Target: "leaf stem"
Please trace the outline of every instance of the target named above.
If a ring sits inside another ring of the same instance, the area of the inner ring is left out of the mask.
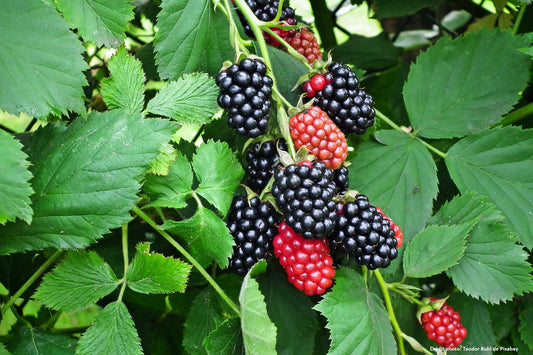
[[[124,272],[122,280],[121,279],[122,283],[118,298],[118,301],[121,302],[127,285],[127,271],[129,266],[128,243],[128,222],[122,225],[121,231],[122,241],[122,250],[123,258]]]
[[[518,30],[520,26],[521,22],[525,12],[526,7],[524,4],[520,9],[516,17],[515,22],[513,28],[513,35],[517,35],[518,34]]]
[[[1,313],[4,314],[16,301],[45,271],[63,254],[63,250],[59,249],[46,260],[28,279],[13,295],[1,309]]]
[[[153,219],[136,206],[134,206],[133,211],[169,242],[172,246],[178,250],[200,273],[208,282],[215,290],[219,295],[233,310],[240,318],[241,314],[239,308],[227,295],[216,282],[194,257],[190,254],[168,233],[157,225]]]
[[[492,126],[506,126],[516,122],[529,116],[533,114],[533,103],[530,103],[526,105],[515,110],[511,112],[505,116],[503,118],[500,122]]]
[[[390,297],[388,289],[387,284],[383,278],[379,270],[375,269],[373,272],[379,284],[382,291],[383,296],[388,315],[396,335],[398,343],[399,351],[401,355],[405,355],[404,343],[403,342],[402,332],[395,316]]]

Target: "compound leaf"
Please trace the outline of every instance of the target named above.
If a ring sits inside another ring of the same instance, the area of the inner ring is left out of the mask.
[[[131,1],[84,0],[56,0],[57,6],[67,21],[77,28],[84,40],[94,42],[97,46],[114,47],[120,46],[124,40],[128,22],[134,17],[133,6],[129,4]]]
[[[230,60],[235,56],[230,43],[228,23],[224,15],[219,11],[215,14],[211,1],[207,0],[190,1],[186,0],[162,0],[161,5],[161,10],[157,17],[157,25],[159,29],[154,40],[156,55],[156,61],[161,78],[166,79],[177,80],[182,74],[199,71],[206,72],[213,76],[217,74],[225,60]]]
[[[137,246],[137,252],[129,266],[127,272],[127,279],[128,287],[137,292],[144,293],[163,293],[184,292],[191,269],[191,265],[185,263],[180,260],[169,257],[156,253],[150,253],[150,248],[148,243],[142,243]]]
[[[0,345],[0,354],[4,355],[9,354],[39,355],[43,354],[66,355],[70,355],[74,354],[76,344],[76,340],[70,336],[65,334],[56,334],[43,331],[38,328],[31,328],[24,326],[16,327],[12,338],[8,342],[6,347],[9,353],[4,354],[2,351],[2,347]]]
[[[503,213],[506,218],[505,223],[517,233],[521,242],[529,248],[533,248],[533,186],[533,130],[524,130],[519,127],[508,127],[488,129],[466,137],[454,144],[449,150],[445,161],[454,182],[462,193],[475,190],[478,194],[487,196]]]
[[[222,215],[225,215],[230,206],[234,192],[240,183],[243,176],[244,172],[236,156],[225,142],[210,141],[201,145],[197,150],[193,158],[192,164],[195,173],[199,181],[199,185],[196,191],[220,211]]]
[[[438,193],[436,166],[430,153],[419,140],[410,137],[404,133],[396,131],[379,131],[375,133],[379,142],[369,140],[360,145],[357,155],[349,167],[350,181],[350,187],[369,197],[371,204],[378,206],[404,231],[404,242],[408,242],[416,233],[424,227],[427,220],[432,214],[433,200]]]
[[[83,72],[88,67],[81,54],[85,49],[75,35],[69,30],[68,25],[54,7],[45,1],[35,0],[20,1],[14,0],[5,0],[0,2],[0,42],[2,46],[0,53],[0,61],[2,69],[0,73],[0,108],[16,115],[22,112],[35,117],[43,117],[51,113],[56,115],[67,114],[69,110],[80,113],[85,112],[82,87],[87,84]]]
[[[330,331],[331,346],[328,353],[332,355],[341,354],[393,354],[397,352],[396,345],[392,332],[392,328],[386,311],[380,298],[366,288],[365,283],[361,275],[346,267],[342,267],[336,270],[335,284],[331,292],[326,293],[323,298],[314,308],[327,318],[327,327]]]
[[[32,164],[30,170],[34,176],[32,182],[35,193],[32,197],[34,216],[31,226],[21,222],[9,223],[0,229],[0,254],[53,247],[66,249],[81,248],[95,241],[112,228],[116,228],[131,218],[129,211],[138,199],[137,194],[140,187],[138,180],[158,153],[159,146],[170,139],[175,130],[174,125],[162,119],[144,119],[141,114],[129,114],[121,110],[114,110],[103,113],[93,112],[86,118],[78,118],[67,127],[61,123],[46,126],[35,133],[28,147],[29,160]]]
[[[80,338],[75,352],[80,355],[118,354],[133,355],[139,355],[143,353],[141,346],[139,337],[133,321],[126,306],[121,301],[115,301],[107,305],[97,317],[92,325]]]
[[[198,262],[204,266],[208,265],[214,260],[223,268],[227,267],[229,262],[228,258],[232,254],[233,250],[234,241],[225,223],[210,210],[204,207],[198,207],[196,213],[189,219],[178,221],[167,220],[161,227],[179,236],[186,242],[192,255],[196,258]]]
[[[142,111],[144,104],[144,90],[145,76],[143,71],[141,62],[136,59],[132,56],[127,54],[124,47],[121,47],[115,55],[108,61],[108,68],[110,72],[110,77],[102,80],[102,84],[101,92],[104,100],[108,108],[112,109],[119,108],[123,108],[130,113],[137,113]]]
[[[529,46],[528,39],[521,37],[513,36],[510,31],[491,30],[485,31],[471,32],[454,40],[447,36],[442,38],[425,52],[420,55],[416,63],[411,68],[404,90],[404,99],[411,123],[418,135],[430,138],[446,138],[459,137],[490,126],[501,119],[501,115],[510,110],[520,97],[519,93],[526,87],[529,77],[530,58],[517,49]],[[494,68],[505,68],[504,72]]]
[[[217,103],[218,89],[213,79],[204,73],[193,73],[191,74],[185,74],[176,81],[172,81],[166,86],[164,86],[148,104],[146,110],[154,114],[170,117],[174,119],[181,124],[190,124],[201,125],[209,122],[212,116],[219,108]]]
[[[465,240],[469,232],[478,220],[474,220],[458,225],[428,226],[423,231],[419,232],[407,246],[404,252],[403,263],[404,272],[406,276],[420,278],[432,276],[442,272],[457,264],[458,260],[463,256],[465,249]]]
[[[4,131],[0,129],[0,150],[3,156],[0,160],[0,202],[0,224],[4,224],[8,221],[14,222],[18,217],[29,224],[32,219],[32,212],[30,196],[34,192],[29,182],[32,176],[28,169],[27,155],[22,150],[22,144]]]
[[[68,312],[71,311],[77,311],[88,307],[117,288],[120,283],[110,266],[94,251],[87,252],[70,252],[65,259],[49,273],[44,276],[41,284],[33,296],[43,302],[47,307]]]
[[[259,289],[259,283],[251,276],[266,268],[266,261],[262,260],[255,264],[245,277],[242,284],[239,299],[241,307],[241,326],[246,354],[258,355],[269,354],[276,354],[276,335],[277,331],[275,326],[269,318],[264,298]]]

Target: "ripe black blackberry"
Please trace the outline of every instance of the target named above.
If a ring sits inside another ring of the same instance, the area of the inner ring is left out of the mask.
[[[337,211],[338,217],[336,221],[335,229],[329,237],[331,249],[342,251],[355,258],[358,263],[362,265],[366,265],[370,270],[387,267],[393,259],[397,258],[397,241],[393,230],[390,225],[390,222],[379,213],[375,207],[370,204],[367,196],[360,194],[356,196],[355,201],[345,203],[339,202],[337,205]]]
[[[269,22],[276,18],[279,6],[279,1],[277,0],[272,1],[268,0],[245,0],[247,4],[258,19],[264,22]],[[280,21],[287,21],[291,24],[296,24],[295,16],[295,12],[293,8],[287,6],[285,1],[280,16]],[[254,34],[249,24],[244,17],[241,11],[237,10],[238,15],[241,22],[243,26],[245,33],[250,37],[255,38]]]
[[[343,195],[349,188],[349,172],[347,167],[343,165],[337,169],[334,170],[334,178],[333,180],[335,184],[335,188],[336,194],[340,194]]]
[[[247,162],[245,169],[247,181],[247,186],[255,192],[260,193],[266,186],[273,174],[275,165],[279,163],[279,158],[278,149],[286,151],[288,146],[283,138],[278,140],[271,140],[263,142],[259,142],[254,144],[248,149],[245,157]]]
[[[365,133],[367,129],[373,125],[375,121],[375,116],[374,103],[372,97],[365,92],[360,86],[355,73],[347,66],[337,62],[332,62],[328,67],[328,72],[324,74],[326,84],[321,90],[317,90],[314,94],[315,99],[314,104],[318,106],[328,114],[328,115],[345,134],[355,133],[361,135]]]
[[[306,160],[298,165],[292,164],[284,168],[280,167],[275,171],[272,192],[278,207],[283,213],[287,223],[296,233],[300,234],[306,239],[319,239],[324,238],[333,231],[336,217],[335,203],[333,199],[335,192],[333,180],[334,175],[333,170],[329,169],[320,161],[312,163]]]
[[[220,89],[217,101],[220,106],[228,111],[228,125],[241,135],[254,138],[267,132],[269,115],[271,104],[272,89],[273,81],[266,73],[266,66],[261,60],[255,59],[245,58],[238,64],[233,64],[225,70],[219,73],[216,78],[216,83]]]
[[[227,225],[234,239],[236,244],[233,248],[233,254],[229,262],[229,268],[233,270],[240,275],[245,275],[252,266],[261,259],[265,259],[272,248],[272,241],[277,233],[277,227],[280,222],[280,219],[272,204],[268,202],[261,202],[259,198],[255,196],[248,200],[246,196],[234,196],[227,218]]]

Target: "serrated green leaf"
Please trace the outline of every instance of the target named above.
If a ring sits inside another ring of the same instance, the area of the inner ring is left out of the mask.
[[[239,185],[244,174],[244,172],[236,156],[228,146],[227,143],[210,140],[198,148],[196,153],[193,158],[192,164],[195,173],[199,181],[199,185],[196,191],[210,203],[219,210],[222,215],[225,215],[230,207],[234,192]]]
[[[29,224],[32,219],[32,212],[30,196],[34,192],[29,181],[32,176],[28,169],[27,155],[22,150],[22,144],[0,128],[0,150],[2,153],[2,159],[0,159],[0,202],[0,224],[4,224],[8,221],[14,222],[18,217]]]
[[[360,145],[357,155],[348,168],[350,176],[350,187],[368,196],[372,204],[381,208],[396,224],[400,226],[404,234],[404,242],[406,243],[420,230],[424,227],[427,220],[432,214],[433,200],[438,193],[436,166],[430,153],[419,140],[410,137],[404,133],[396,131],[377,131],[376,136],[380,143],[369,140]]]
[[[466,223],[475,219],[483,219],[484,223],[489,222],[500,222],[504,220],[503,216],[501,214],[494,211],[494,205],[486,200],[488,200],[486,196],[481,196],[474,192],[468,192],[456,196],[450,201],[446,201],[430,220],[429,224],[440,225],[459,224]]]
[[[396,344],[392,332],[392,327],[383,303],[378,296],[367,289],[362,276],[351,269],[342,266],[336,270],[335,284],[331,292],[326,293],[323,298],[314,308],[327,318],[327,327],[330,331],[331,345],[328,354],[332,355],[341,354],[393,354],[397,353]]]
[[[141,62],[136,59],[132,56],[127,54],[125,48],[121,47],[115,55],[108,61],[108,68],[110,72],[110,77],[102,80],[101,85],[101,91],[104,101],[109,109],[123,108],[130,113],[136,113],[141,112],[144,106],[144,90],[145,76],[142,67]]]
[[[265,296],[269,316],[276,326],[278,330],[276,344],[277,355],[289,355],[296,354],[300,355],[313,354],[315,342],[315,337],[318,330],[318,325],[316,317],[316,313],[312,310],[313,303],[310,298],[287,281],[287,273],[280,267],[278,263],[274,263],[274,265],[269,265],[267,272],[259,276],[258,279],[261,293]]]
[[[204,207],[198,207],[196,213],[189,219],[178,221],[167,220],[161,227],[181,237],[184,242],[186,242],[191,253],[202,266],[207,266],[213,261],[217,262],[221,268],[226,268],[229,262],[228,258],[230,257],[233,251],[234,241],[225,223],[210,210]]]
[[[231,60],[234,56],[234,52],[230,44],[228,21],[222,12],[214,12],[211,1],[207,0],[190,1],[186,0],[162,0],[161,5],[161,10],[157,17],[157,24],[158,30],[154,42],[156,54],[156,61],[161,78],[166,79],[177,80],[182,74],[199,71],[206,72],[213,76],[217,74],[225,60]]]
[[[87,84],[83,72],[88,67],[81,55],[84,49],[77,37],[70,31],[66,22],[52,5],[44,1],[36,0],[29,0],[21,2],[17,0],[5,0],[0,2],[0,62],[2,66],[0,73],[0,108],[17,116],[21,111],[35,117],[43,117],[51,113],[57,115],[66,114],[70,111],[84,113],[83,92],[82,87]]]
[[[259,285],[252,275],[262,270],[266,267],[266,261],[262,260],[253,266],[245,277],[242,284],[239,299],[241,307],[241,327],[243,335],[244,346],[246,350],[246,354],[254,354],[261,355],[276,354],[276,339],[277,329],[270,319],[268,315],[264,298],[259,289]]]
[[[90,306],[103,297],[115,290],[120,283],[110,266],[94,251],[87,252],[72,252],[67,255],[64,260],[49,273],[44,276],[41,284],[34,295],[34,297],[44,303],[47,307],[68,312],[80,310]]]
[[[168,143],[164,143],[159,149],[159,153],[155,159],[150,163],[150,168],[147,173],[157,175],[161,175],[165,176],[169,174],[170,166],[172,162],[176,160],[177,155],[177,151],[172,144]]]
[[[2,343],[0,343],[0,355],[11,355],[11,353],[6,349],[4,344]],[[0,319],[1,321],[1,317]]]
[[[205,338],[203,342],[206,348],[207,354],[214,355],[245,355],[244,347],[240,325],[240,319],[237,317],[233,317],[226,320],[222,323]]]
[[[159,119],[144,119],[141,114],[128,114],[120,109],[103,113],[92,112],[87,118],[78,118],[67,127],[62,123],[50,125],[36,131],[28,148],[29,159],[32,164],[30,170],[34,176],[32,183],[35,193],[32,197],[34,213],[32,224],[28,225],[19,221],[0,227],[0,255],[17,251],[42,249],[49,246],[66,249],[81,248],[87,246],[112,228],[116,228],[131,218],[129,211],[138,199],[137,194],[140,187],[138,180],[158,153],[159,146],[170,139],[175,130],[174,125],[167,121]]]
[[[134,17],[133,10],[134,6],[130,5],[130,1],[85,0],[56,0],[57,7],[62,12],[65,19],[77,29],[85,41],[93,41],[97,46],[114,47],[118,47],[123,43],[128,22]]]
[[[149,101],[146,110],[151,113],[173,118],[180,124],[188,124],[201,125],[209,122],[214,113],[220,110],[217,103],[218,89],[214,80],[205,73],[194,73],[190,74],[185,74],[176,81],[172,81],[161,89],[152,100]]]
[[[438,226],[429,226],[417,234],[409,244],[407,244],[404,252],[403,263],[404,272],[406,276],[421,278],[432,276],[442,272],[457,264],[458,260],[463,256],[465,249],[465,240],[469,232],[477,222],[477,219],[469,222],[458,225]]]
[[[493,30],[487,31],[471,32],[454,40],[445,36],[418,57],[417,63],[412,66],[404,90],[404,99],[411,123],[417,135],[430,138],[446,138],[459,137],[490,126],[501,119],[501,115],[510,110],[520,97],[519,93],[526,87],[529,77],[530,58],[516,49],[528,46],[528,41],[521,37],[513,36],[511,32]],[[504,72],[494,68],[505,68]]]
[[[505,223],[517,233],[521,242],[529,248],[533,248],[533,184],[533,130],[524,130],[519,127],[505,127],[485,130],[464,138],[452,146],[449,150],[445,161],[454,182],[461,192],[475,191],[482,195],[486,195],[503,213],[506,218]]]
[[[144,293],[163,293],[184,292],[186,287],[189,275],[192,267],[180,260],[169,257],[156,253],[150,253],[149,247],[149,243],[142,243],[137,246],[137,252],[129,266],[127,272],[127,284],[129,288],[137,292]]]
[[[533,351],[533,329],[531,326],[533,323],[533,302],[529,301],[519,315],[519,321],[520,321],[518,329],[520,336],[522,340],[529,348],[529,350]]]
[[[117,301],[108,304],[95,320],[93,324],[80,338],[76,349],[76,354],[83,355],[119,354],[130,355],[137,355],[143,353],[141,346],[139,337],[133,321],[126,306],[121,301]]]
[[[148,175],[143,186],[151,201],[150,206],[154,206],[174,208],[182,208],[186,206],[186,198],[192,194],[193,173],[188,160],[185,156],[178,152],[175,160],[170,166],[168,176],[158,176]]]
[[[14,355],[20,354],[27,355],[40,355],[44,354],[65,355],[70,355],[74,354],[76,344],[76,340],[69,336],[64,334],[56,334],[43,331],[37,328],[31,328],[24,326],[19,326],[14,332],[13,336],[7,344],[7,350]],[[0,348],[0,353],[2,353],[1,346]]]

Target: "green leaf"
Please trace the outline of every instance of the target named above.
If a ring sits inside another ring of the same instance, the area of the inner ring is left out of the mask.
[[[13,336],[7,344],[6,348],[10,353],[14,355],[18,354],[31,355],[51,354],[58,355],[73,355],[76,344],[76,340],[68,335],[49,333],[36,328],[31,328],[24,326],[19,326],[14,332]],[[0,354],[4,354],[2,352],[0,346]]]
[[[120,283],[110,266],[94,251],[87,252],[72,252],[67,255],[60,265],[55,267],[53,271],[45,275],[41,284],[34,295],[34,297],[43,302],[47,307],[68,312],[81,310],[93,304],[103,297],[115,290]]]
[[[520,97],[519,93],[526,87],[529,77],[530,58],[516,49],[528,46],[528,42],[525,38],[512,36],[511,32],[493,31],[471,32],[454,40],[447,36],[442,38],[425,52],[420,55],[416,63],[412,67],[404,89],[404,99],[411,123],[417,135],[430,138],[447,138],[458,137],[488,127],[501,119],[501,115],[509,111]],[[505,68],[503,72],[494,68]]]
[[[378,18],[399,17],[410,15],[415,13],[421,9],[426,7],[433,8],[435,7],[435,1],[431,0],[412,0],[405,2],[399,2],[395,0],[376,0],[373,4],[373,9],[375,13],[374,17]]]
[[[219,110],[217,102],[218,90],[214,80],[205,73],[195,73],[191,74],[185,74],[176,81],[171,82],[166,86],[164,86],[148,104],[146,110],[151,113],[173,118],[180,124],[190,124],[201,125],[209,122],[213,114]]]
[[[87,118],[78,118],[67,127],[62,123],[50,125],[36,131],[28,148],[29,161],[33,164],[30,169],[34,176],[32,182],[35,193],[32,199],[34,214],[32,225],[19,222],[8,224],[0,229],[0,254],[26,250],[36,250],[51,246],[64,249],[81,248],[95,241],[112,228],[116,228],[131,218],[129,211],[138,199],[137,194],[140,187],[138,180],[158,153],[159,146],[170,139],[175,129],[173,124],[161,119],[145,119],[139,114],[128,114],[120,109],[103,113],[92,112]]]
[[[271,60],[273,74],[276,79],[276,85],[281,93],[288,101],[294,105],[297,105],[300,94],[299,90],[292,90],[300,77],[308,73],[307,68],[297,59],[285,52],[277,48],[270,46],[266,46]]]
[[[446,159],[446,164],[453,180],[461,192],[474,191],[486,196],[502,211],[506,218],[505,223],[517,233],[521,242],[529,248],[533,248],[533,184],[533,130],[524,130],[519,127],[514,127],[495,128],[483,131],[464,138],[456,143],[449,149]]]
[[[126,306],[121,301],[116,301],[108,304],[95,320],[93,324],[80,338],[76,349],[76,354],[83,355],[117,354],[132,355],[143,354],[138,334],[135,326]]]
[[[266,297],[268,314],[278,329],[277,336],[276,345],[277,355],[289,355],[296,354],[300,355],[313,354],[315,342],[315,337],[318,330],[318,325],[315,312],[312,309],[313,303],[310,298],[300,291],[287,281],[287,274],[277,263],[273,263],[269,268],[265,274],[261,274],[258,278],[261,293]]]
[[[4,344],[2,343],[0,343],[0,355],[11,355],[11,353],[6,349]]]
[[[243,334],[244,346],[246,350],[246,354],[255,354],[259,355],[276,354],[276,328],[270,319],[268,315],[264,298],[259,289],[259,285],[252,275],[262,270],[266,267],[266,261],[262,260],[253,266],[244,279],[241,288],[239,299],[241,307],[241,326]]]
[[[520,322],[518,329],[520,333],[521,340],[529,347],[529,350],[533,351],[533,330],[531,326],[533,323],[533,302],[529,301],[526,305],[524,309],[520,312],[519,317]]]
[[[137,113],[142,111],[144,104],[144,90],[145,76],[142,67],[141,62],[136,59],[132,56],[127,54],[125,48],[121,47],[115,55],[108,61],[108,68],[110,72],[110,77],[102,80],[101,85],[101,92],[104,100],[108,108],[112,109],[119,108],[123,108],[130,113]]]
[[[147,173],[157,175],[163,175],[165,176],[169,174],[170,166],[172,162],[176,160],[177,155],[177,151],[171,143],[167,142],[160,146],[159,153],[155,159],[150,163],[150,168]]]
[[[228,257],[232,256],[234,241],[225,223],[210,210],[203,207],[198,207],[196,213],[189,219],[178,221],[167,220],[161,227],[181,237],[186,243],[191,253],[202,266],[207,266],[213,261],[217,262],[221,268],[226,268],[229,263]]]
[[[372,204],[381,208],[404,231],[404,242],[406,243],[420,230],[424,227],[427,220],[432,214],[433,201],[438,192],[436,166],[430,153],[419,140],[410,137],[404,133],[396,131],[379,131],[375,133],[379,142],[369,140],[360,145],[357,155],[349,167],[350,181],[350,187],[368,196]]]
[[[225,215],[230,207],[234,192],[239,185],[244,174],[244,172],[236,156],[228,146],[227,143],[210,140],[198,148],[196,153],[193,158],[192,164],[195,173],[199,181],[199,185],[196,191],[220,211],[222,215]]]
[[[326,327],[330,330],[331,346],[328,354],[334,355],[339,354],[393,354],[397,353],[396,344],[392,332],[392,328],[387,313],[381,300],[378,296],[367,289],[362,276],[351,269],[342,266],[336,270],[335,284],[331,292],[326,293],[323,298],[314,308],[327,318],[327,323]]]
[[[430,219],[429,223],[436,225],[443,225],[467,223],[475,219],[483,219],[484,222],[501,222],[503,218],[500,213],[495,213],[493,204],[487,201],[487,197],[478,195],[474,192],[468,192],[456,196],[450,201],[445,202],[438,212]]]
[[[137,252],[127,270],[127,283],[129,288],[137,292],[144,293],[163,293],[184,292],[187,284],[188,279],[191,269],[191,265],[185,263],[180,260],[169,257],[156,253],[150,253],[150,248],[148,243],[141,243],[137,245]]]
[[[221,11],[214,12],[211,1],[207,0],[190,1],[186,0],[162,0],[161,5],[161,10],[157,17],[157,24],[158,30],[154,42],[156,54],[156,61],[161,78],[166,79],[177,80],[182,74],[199,71],[206,72],[213,76],[218,73],[224,61],[234,58],[234,52],[230,44],[228,21]]]
[[[477,222],[477,219],[469,222],[458,225],[438,226],[429,226],[415,236],[411,242],[407,244],[404,253],[403,266],[405,275],[409,277],[423,278],[438,274],[457,264],[458,260],[463,256],[465,249],[465,240],[469,232]]]
[[[350,36],[346,42],[335,48],[334,55],[342,57],[343,61],[353,64],[358,68],[369,70],[381,70],[393,67],[398,64],[401,49],[394,46],[389,36],[386,32],[382,32],[374,37],[368,37],[354,34]]]
[[[241,329],[240,326],[240,319],[237,317],[233,317],[226,320],[222,323],[205,338],[203,342],[206,348],[207,354],[220,355],[245,355]]]
[[[134,6],[130,5],[130,1],[86,0],[56,0],[57,8],[62,12],[65,19],[77,29],[85,41],[93,41],[97,46],[114,47],[118,47],[123,43],[128,23],[134,16],[133,10]]]
[[[22,144],[4,131],[0,129],[0,150],[2,153],[2,159],[0,159],[0,202],[0,224],[4,224],[8,221],[15,221],[17,217],[30,224],[32,219],[32,212],[30,196],[34,193],[29,181],[32,176],[28,169],[27,155],[22,150]]]
[[[0,108],[18,116],[20,111],[35,117],[43,117],[51,113],[57,115],[66,114],[71,111],[80,113],[84,112],[83,94],[82,87],[87,84],[83,72],[88,67],[81,55],[84,49],[77,37],[69,30],[68,25],[55,8],[45,1],[37,0],[29,0],[22,2],[15,0],[0,1],[0,42],[2,46],[0,53],[0,62],[2,66],[0,73]]]
[[[148,175],[143,186],[151,201],[150,206],[154,206],[174,208],[182,208],[187,206],[186,198],[192,194],[193,173],[188,160],[185,156],[178,152],[176,159],[170,166],[168,175],[164,176],[160,176]]]

